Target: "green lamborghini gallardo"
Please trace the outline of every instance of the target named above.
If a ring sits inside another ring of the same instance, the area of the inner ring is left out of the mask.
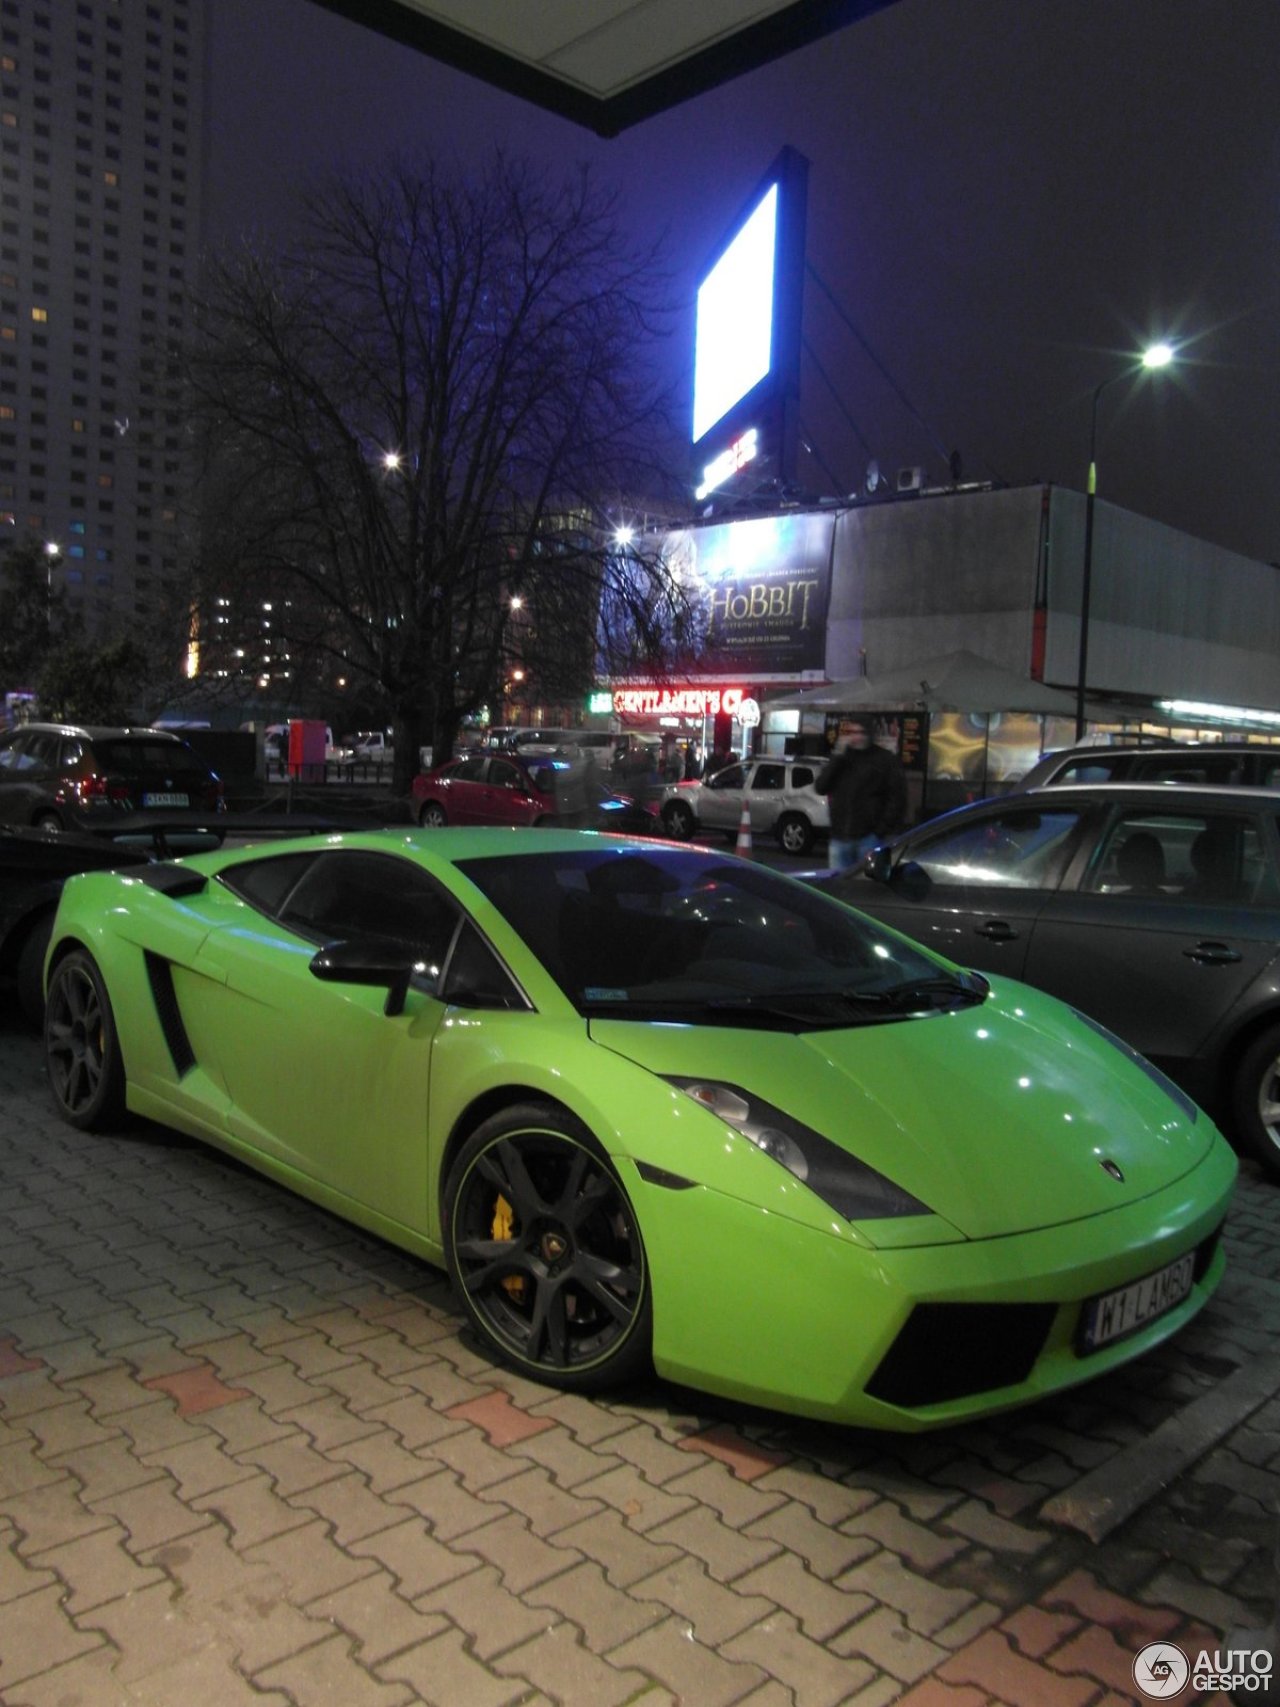
[[[709,1391],[818,1417],[891,1428],[920,1429],[1027,1402],[1130,1360],[1173,1333],[1201,1308],[1223,1274],[1219,1236],[1237,1173],[1233,1154],[1207,1117],[1157,1070],[1083,1015],[1023,985],[962,970],[801,883],[709,849],[581,832],[455,829],[356,833],[235,849],[67,882],[46,959],[48,1079],[61,1114],[81,1129],[107,1128],[131,1110],[209,1142],[450,1273],[467,1316],[495,1358],[543,1382],[589,1391],[647,1369]]]

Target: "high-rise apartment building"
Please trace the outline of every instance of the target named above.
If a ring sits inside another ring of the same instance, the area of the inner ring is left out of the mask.
[[[159,583],[184,572],[187,441],[172,350],[186,333],[200,254],[205,0],[0,0],[0,552],[29,537],[43,542],[53,585],[96,631],[144,615]]]

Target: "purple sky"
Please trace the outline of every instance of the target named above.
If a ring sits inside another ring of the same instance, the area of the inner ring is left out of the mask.
[[[618,188],[638,235],[664,236],[668,262],[684,289],[783,143],[811,158],[808,255],[931,430],[923,433],[812,285],[805,295],[805,333],[884,472],[919,463],[936,482],[947,470],[931,439],[961,452],[965,477],[1085,484],[1091,391],[1155,335],[1186,341],[1177,370],[1113,388],[1101,401],[1098,495],[1252,556],[1280,562],[1280,0],[910,0],[607,141],[298,0],[218,0],[211,8],[209,211],[215,233],[282,228],[293,192],[309,173],[419,147],[461,157],[494,141],[554,168],[585,159]],[[800,414],[843,492],[859,489],[869,457],[806,360]],[[671,365],[686,376],[691,366],[692,296]],[[813,490],[833,491],[819,467],[802,457],[800,479]]]

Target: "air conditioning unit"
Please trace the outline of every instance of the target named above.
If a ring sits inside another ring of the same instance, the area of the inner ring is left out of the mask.
[[[900,468],[897,473],[896,488],[899,493],[906,492],[919,491],[924,484],[925,472],[921,466]]]

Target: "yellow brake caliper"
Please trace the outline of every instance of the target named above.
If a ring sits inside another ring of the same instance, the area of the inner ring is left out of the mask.
[[[514,1213],[512,1207],[500,1193],[495,1200],[491,1227],[492,1237],[496,1240],[508,1242],[514,1239]],[[501,1284],[515,1300],[523,1300],[525,1280],[519,1275],[510,1275],[503,1279]]]

